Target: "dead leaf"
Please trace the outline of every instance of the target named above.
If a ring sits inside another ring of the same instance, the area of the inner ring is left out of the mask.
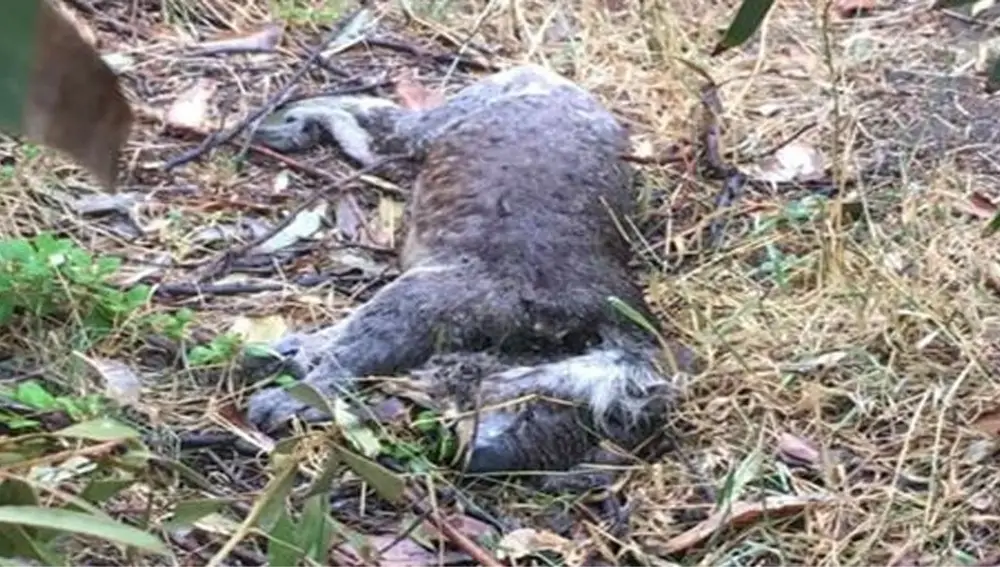
[[[121,74],[129,70],[135,66],[135,59],[129,55],[122,53],[110,53],[102,56],[102,59],[107,66],[117,75]]]
[[[652,159],[656,156],[656,152],[654,142],[649,136],[643,135],[636,135],[631,137],[630,142],[631,149],[630,154],[640,159]]]
[[[37,45],[25,47],[31,50],[23,53],[11,52],[6,56],[27,58],[31,69],[27,94],[22,113],[22,123],[5,125],[14,129],[27,139],[64,152],[91,172],[105,187],[113,188],[117,175],[119,155],[131,129],[133,114],[115,74],[68,20],[49,1],[38,2]]]
[[[972,422],[972,427],[979,431],[992,436],[1000,436],[1000,409],[992,409],[981,414]]]
[[[695,546],[723,528],[733,528],[745,526],[763,517],[775,517],[797,513],[812,505],[831,502],[833,497],[817,494],[798,496],[779,496],[769,497],[759,502],[735,502],[730,509],[719,510],[692,528],[669,540],[658,550],[662,553],[670,554],[679,552]]]
[[[290,246],[302,239],[310,238],[321,229],[326,212],[327,204],[323,202],[315,208],[299,212],[291,223],[253,249],[253,253],[272,253]]]
[[[787,110],[787,106],[779,103],[764,103],[757,107],[754,112],[763,117],[773,117],[783,110]]]
[[[825,174],[824,160],[818,150],[811,146],[800,142],[793,142],[782,147],[759,164],[753,165],[747,168],[747,174],[758,180],[777,183],[785,182],[814,180],[822,178]]]
[[[82,216],[115,212],[128,215],[140,202],[146,198],[145,194],[133,192],[131,193],[107,194],[94,194],[77,199],[70,204],[75,213]]]
[[[88,357],[80,353],[74,353],[95,370],[104,381],[105,395],[109,398],[123,405],[133,406],[139,402],[141,391],[141,380],[134,370],[122,362],[110,359]]]
[[[337,196],[335,203],[335,226],[345,240],[352,241],[356,241],[358,237],[365,220],[360,207],[353,193],[343,192]]]
[[[376,217],[373,221],[368,232],[372,240],[369,244],[390,248],[395,247],[395,237],[403,222],[405,204],[401,202],[383,195],[379,200]]]
[[[988,38],[977,43],[976,48],[976,55],[973,67],[974,71],[979,74],[984,74],[988,72],[993,62],[1000,53],[1000,38]]]
[[[997,499],[991,494],[985,492],[981,492],[972,496],[968,499],[968,503],[971,508],[981,513],[985,513],[993,509]]]
[[[367,543],[379,553],[375,563],[380,567],[410,567],[418,565],[428,565],[449,564],[469,559],[466,554],[458,552],[445,552],[443,563],[436,550],[429,550],[407,537],[398,541],[395,535],[377,535],[368,538]]]
[[[240,336],[248,343],[256,343],[269,344],[283,337],[289,328],[282,316],[272,315],[262,317],[238,317],[231,326],[229,331]]]
[[[544,551],[551,551],[564,556],[570,552],[574,546],[573,542],[552,532],[546,531],[537,531],[531,528],[522,528],[511,531],[503,536],[497,546],[497,555],[499,559],[517,559]]]
[[[805,373],[832,368],[841,362],[847,356],[847,352],[841,351],[834,351],[811,358],[791,363],[787,363],[781,366],[782,370],[788,372]]]
[[[208,127],[209,115],[209,104],[218,87],[217,83],[211,79],[201,78],[193,85],[177,97],[166,113],[165,122],[170,126],[198,130],[203,130]]]
[[[819,462],[821,458],[819,450],[809,441],[786,432],[779,434],[778,445],[778,451],[780,456],[792,461],[811,465]]]
[[[252,425],[246,420],[234,403],[230,401],[213,411],[208,412],[210,419],[214,422],[251,445],[268,454],[274,452],[275,441]]]
[[[973,18],[981,14],[987,10],[991,8],[996,4],[996,0],[979,0],[974,2],[970,8],[969,15]]]
[[[253,52],[263,52],[274,51],[282,39],[284,32],[284,26],[280,24],[271,24],[258,31],[248,35],[202,42],[197,45],[197,53],[203,55],[214,55],[226,53]]]
[[[963,459],[973,464],[982,464],[993,456],[1000,447],[996,438],[984,439],[973,439],[963,453]]]
[[[330,42],[329,47],[321,53],[320,58],[324,60],[328,60],[338,54],[350,48],[364,39],[365,36],[375,22],[375,15],[372,9],[366,8],[359,10],[347,21],[344,24],[336,38]]]
[[[395,92],[400,99],[402,107],[414,110],[424,110],[443,105],[446,101],[444,94],[439,91],[430,89],[420,84],[413,75],[404,75],[397,80],[395,84]]]
[[[848,18],[856,17],[868,14],[875,8],[875,0],[836,0],[834,6],[837,12],[841,17]]]
[[[245,218],[239,224],[231,223],[224,223],[202,228],[189,236],[189,240],[193,243],[205,245],[221,241],[227,242],[248,241],[253,241],[266,235],[271,228],[265,221],[257,218]]]
[[[966,200],[958,200],[954,207],[956,211],[984,220],[991,220],[997,211],[997,205],[987,196],[977,191],[973,191]]]
[[[366,277],[390,276],[390,271],[388,266],[375,260],[370,256],[355,248],[347,247],[341,247],[331,251],[328,256],[333,262],[344,268],[360,270]]]
[[[290,171],[286,169],[283,169],[276,174],[273,182],[272,189],[274,194],[281,194],[285,192],[290,185],[291,177]]]

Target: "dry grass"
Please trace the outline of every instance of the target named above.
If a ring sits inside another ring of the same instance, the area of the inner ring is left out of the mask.
[[[981,235],[982,220],[955,213],[974,190],[991,197],[1000,186],[982,171],[992,163],[989,149],[995,105],[952,80],[946,89],[901,88],[883,73],[898,69],[970,77],[977,39],[968,28],[911,2],[892,2],[867,19],[847,20],[834,16],[828,29],[820,25],[820,3],[780,2],[764,34],[744,49],[711,60],[706,55],[731,15],[733,3],[653,2],[647,9],[611,0],[437,3],[442,13],[403,28],[398,17],[389,18],[396,33],[439,54],[448,52],[431,30],[478,31],[477,41],[505,49],[507,62],[529,60],[550,65],[597,92],[634,130],[637,137],[660,148],[695,135],[700,78],[676,56],[706,69],[722,87],[726,147],[741,156],[757,155],[811,123],[817,125],[799,139],[820,149],[834,168],[849,174],[871,168],[876,159],[897,167],[893,175],[870,176],[849,201],[863,205],[854,222],[837,223],[838,201],[813,218],[767,226],[802,195],[747,195],[741,218],[758,220],[757,231],[732,231],[722,249],[701,249],[695,234],[709,222],[717,185],[665,167],[644,171],[651,202],[645,236],[636,243],[646,254],[650,302],[708,362],[680,405],[683,455],[633,471],[622,489],[631,509],[628,534],[617,539],[587,516],[576,514],[571,532],[593,561],[701,564],[988,564],[1000,560],[995,435],[976,420],[997,408],[996,339],[1000,335],[999,270],[995,244]],[[217,253],[190,240],[199,229],[236,219],[280,218],[322,181],[295,172],[287,189],[275,186],[279,163],[257,156],[236,169],[230,148],[165,174],[162,161],[199,141],[180,139],[146,117],[131,141],[125,188],[144,198],[136,213],[143,235],[127,239],[110,231],[108,222],[83,219],[60,208],[52,187],[76,196],[90,184],[52,155],[19,160],[13,192],[2,192],[0,235],[61,228],[89,249],[126,256],[132,273],[148,269],[146,262],[169,257],[173,267],[155,270],[163,282],[185,281]],[[137,61],[125,84],[144,109],[162,109],[198,77],[213,76],[222,82],[213,108],[242,117],[282,86],[304,50],[319,40],[325,5],[318,1],[188,2],[188,15],[171,14],[152,0],[138,3],[93,2],[101,14],[88,17],[106,51],[126,51]],[[195,306],[204,337],[226,329],[237,315],[280,314],[295,327],[341,316],[347,295],[369,291],[374,278],[343,277],[314,291],[295,287],[243,296],[160,297],[161,306]],[[670,542],[713,508],[698,486],[711,488],[725,502],[753,502],[772,495],[826,495],[830,500],[785,519],[760,520],[739,528],[716,530],[708,541],[669,555]],[[291,21],[281,55],[184,58],[175,49],[195,33],[211,36],[211,21],[248,32],[279,16]],[[305,93],[419,67],[432,87],[442,76],[441,67],[395,51],[355,49],[337,59],[347,78],[316,71],[301,86]],[[172,425],[196,428],[222,399],[222,387],[206,388],[193,374],[175,373],[145,398]],[[69,354],[56,329],[12,344],[57,368]],[[262,278],[274,281],[334,265],[321,242]],[[542,499],[522,494],[492,503],[496,514],[543,522]],[[261,485],[238,465],[221,484],[230,495]],[[327,151],[295,157],[332,172],[349,171]],[[124,339],[105,347],[107,357],[139,356]],[[358,192],[363,209],[375,205],[385,194],[368,185]],[[818,451],[795,465],[787,454],[803,443]],[[450,91],[471,78],[459,72],[447,84]],[[694,257],[682,263],[669,254],[682,247]],[[354,517],[363,533],[379,521]],[[601,544],[618,539],[618,557]]]

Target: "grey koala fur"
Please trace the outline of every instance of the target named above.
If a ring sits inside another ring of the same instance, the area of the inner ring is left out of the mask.
[[[617,222],[635,212],[631,168],[620,156],[628,149],[628,133],[592,94],[559,75],[531,64],[490,75],[465,88],[440,107],[410,111],[382,98],[358,96],[320,97],[294,102],[258,127],[254,141],[280,151],[302,151],[331,136],[344,153],[364,166],[376,163],[383,155],[405,153],[409,160],[394,172],[414,185],[406,213],[407,233],[399,256],[403,274],[344,319],[314,333],[291,335],[274,345],[300,377],[326,394],[335,394],[357,377],[408,373],[428,380],[430,390],[455,399],[463,409],[481,408],[466,471],[565,470],[594,457],[602,438],[630,450],[665,426],[676,388],[662,367],[660,341],[616,310],[608,298],[616,296],[654,325],[655,320],[629,270],[630,250]],[[250,397],[248,419],[267,431],[275,430],[293,414],[308,420],[321,416],[276,387]],[[690,369],[691,352],[676,344],[673,356]],[[527,396],[541,398],[504,408],[490,407]]]

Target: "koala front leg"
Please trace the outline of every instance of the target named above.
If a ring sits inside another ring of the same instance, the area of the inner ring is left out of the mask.
[[[441,339],[448,340],[451,322],[460,321],[464,325],[474,325],[482,299],[456,278],[451,267],[413,269],[382,289],[345,319],[322,331],[297,342],[298,351],[288,352],[305,375],[304,380],[325,395],[333,395],[339,388],[349,386],[352,378],[376,375],[390,375],[417,367],[423,363],[433,354]],[[248,419],[265,431],[274,431],[295,414],[310,420],[322,415],[292,397],[282,388],[273,388],[256,393],[249,400]]]
[[[383,139],[391,136],[395,129],[395,124],[406,111],[391,101],[375,97],[357,96],[323,96],[297,101],[271,115],[260,124],[254,134],[252,141],[281,152],[302,151],[310,148],[319,142],[324,132],[331,136],[345,154],[363,166],[370,166],[378,160],[378,147]]]

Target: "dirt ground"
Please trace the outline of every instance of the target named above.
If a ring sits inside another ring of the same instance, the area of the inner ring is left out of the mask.
[[[404,75],[448,94],[486,72],[525,60],[548,65],[597,93],[628,124],[641,151],[656,156],[698,138],[702,79],[682,59],[708,72],[720,87],[724,152],[743,166],[790,139],[816,149],[832,172],[857,181],[823,206],[807,191],[752,189],[735,204],[723,244],[711,248],[701,235],[718,212],[712,203],[722,184],[679,164],[642,166],[645,211],[634,238],[651,305],[706,362],[679,404],[677,451],[628,472],[611,497],[619,506],[534,494],[512,485],[455,487],[448,472],[430,474],[448,517],[483,548],[486,531],[497,539],[517,531],[524,549],[546,552],[553,564],[793,564],[990,565],[1000,563],[1000,498],[997,491],[1000,336],[1000,254],[983,229],[1000,197],[999,98],[983,94],[979,60],[996,36],[992,9],[975,17],[929,11],[925,2],[881,0],[867,16],[821,18],[823,2],[778,1],[763,32],[745,46],[712,59],[708,55],[735,10],[735,2],[582,0],[571,2],[425,0],[375,6],[383,17],[365,41],[323,60],[296,82],[292,96],[347,90],[394,96],[393,80]],[[219,268],[219,255],[256,237],[352,169],[333,148],[311,151],[285,160],[246,150],[240,137],[172,170],[163,165],[196,146],[223,121],[231,126],[272,99],[352,4],[317,0],[230,1],[76,0],[67,4],[93,34],[101,51],[124,61],[123,81],[140,117],[126,152],[128,166],[119,189],[129,212],[86,215],[66,205],[99,194],[93,182],[55,155],[27,158],[23,148],[7,143],[2,151],[18,161],[16,190],[0,194],[3,236],[57,229],[90,250],[127,259],[121,278],[157,282],[156,309],[194,308],[198,337],[207,340],[247,317],[277,316],[290,328],[330,322],[391,278],[395,226],[404,189],[370,177],[327,199],[334,229],[270,254],[240,254]],[[184,369],[167,346],[120,340],[97,354],[129,361],[144,371],[146,419],[175,434],[211,426],[235,390],[230,381]],[[376,546],[391,543],[414,516],[370,497],[355,481],[342,481],[332,500],[334,518]],[[267,478],[260,461],[219,447],[182,456],[210,480],[217,495],[252,496]],[[200,42],[257,33],[278,20],[286,23],[277,51],[220,55],[198,54]],[[56,331],[40,335],[3,337],[15,355],[58,361],[70,357]],[[466,547],[450,547],[446,557],[411,544],[385,553],[381,565],[468,561]],[[206,119],[191,129],[165,125],[164,116],[177,99],[204,92]],[[155,518],[165,518],[173,501],[206,493],[179,481],[157,489]],[[176,548],[181,563],[204,563],[225,538],[215,536]],[[121,563],[125,559],[97,548],[80,554],[80,562]],[[259,547],[241,545],[235,561],[246,565],[264,559]],[[366,564],[354,543],[344,543],[335,561]]]

